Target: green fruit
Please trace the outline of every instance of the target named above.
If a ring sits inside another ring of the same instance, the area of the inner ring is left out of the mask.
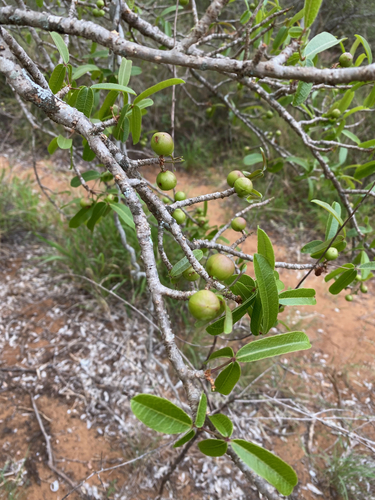
[[[249,7],[250,9],[254,10],[256,7],[255,3],[251,3]]]
[[[368,291],[368,287],[362,283],[360,287],[361,292],[363,293],[367,293]]]
[[[105,16],[105,11],[103,10],[99,10],[98,17],[102,17]]]
[[[80,199],[80,204],[81,208],[88,208],[92,206],[93,202],[91,199],[83,198]]]
[[[346,52],[340,55],[339,62],[341,66],[346,68],[352,66],[353,58],[352,54],[348,52]]]
[[[230,187],[233,187],[237,179],[238,179],[245,176],[243,174],[242,172],[238,170],[233,170],[235,171],[230,172],[227,177],[227,182]]]
[[[209,275],[221,281],[230,278],[233,274],[235,270],[235,266],[231,259],[226,256],[218,253],[211,256],[207,261],[206,265],[206,269]]]
[[[353,300],[353,296],[350,294],[349,294],[345,296],[345,300],[349,302],[352,302]]]
[[[278,130],[275,132],[276,136],[280,137],[282,134],[281,130]]]
[[[179,4],[182,6],[186,6],[189,5],[189,0],[179,0]]]
[[[234,184],[234,188],[239,197],[242,198],[247,196],[251,194],[253,187],[252,181],[251,180],[244,177],[236,180]]]
[[[179,191],[177,192],[176,192],[174,197],[175,201],[182,201],[186,199],[186,194],[184,192],[180,191]]]
[[[95,7],[92,11],[92,12],[95,18],[96,17],[100,17],[100,13],[98,12],[101,12],[97,9]]]
[[[201,320],[205,320],[207,321],[215,318],[220,312],[221,305],[220,301],[216,295],[212,292],[207,290],[201,290],[191,296],[188,303],[188,307],[190,312],[196,319]]]
[[[97,0],[96,4],[99,9],[102,9],[100,8],[104,7],[105,4],[103,0]]]
[[[105,173],[101,174],[100,179],[103,182],[108,182],[112,180],[113,179],[113,175],[109,172],[103,172]]]
[[[251,148],[249,146],[245,146],[244,148],[244,152],[249,152]]]
[[[339,254],[338,250],[335,248],[332,247],[328,249],[325,255],[325,258],[330,261],[335,260],[336,260]]]
[[[172,216],[176,221],[179,225],[180,225],[184,223],[186,219],[186,215],[185,214],[182,210],[178,208],[179,209],[174,210],[173,214],[172,212]]]
[[[147,139],[142,139],[139,144],[141,145],[139,146],[145,147],[147,144]]]
[[[246,221],[245,219],[241,217],[236,217],[238,218],[233,219],[231,223],[231,226],[233,230],[240,232],[244,230],[246,226]]]
[[[331,117],[335,119],[339,118],[341,116],[341,112],[338,108],[331,110],[330,117]]]
[[[281,306],[280,308],[279,306],[279,313],[286,311],[285,310],[285,306]]]
[[[237,82],[237,90],[239,90],[239,91],[243,89],[243,84],[239,82],[238,84]]]
[[[204,212],[204,210],[203,209],[199,207],[199,208],[196,209],[196,213],[199,214],[203,214]]]
[[[169,156],[173,153],[174,149],[174,145],[172,137],[168,133],[162,132],[157,132],[152,136],[151,143],[151,147],[156,154],[160,156]]]
[[[168,191],[173,189],[177,185],[177,181],[176,177],[172,171],[166,170],[168,171],[160,172],[158,175],[156,179],[157,185],[164,191]]]
[[[183,272],[183,277],[188,281],[195,281],[199,278],[199,274],[194,270],[192,266],[191,265],[188,269]]]
[[[362,277],[361,273],[358,272],[355,279],[358,281],[361,281],[362,279]]]
[[[162,198],[163,203],[167,204],[171,203],[170,202],[169,198],[165,197]]]
[[[115,196],[112,194],[108,194],[104,199],[105,202],[109,203],[114,201],[115,200]]]
[[[267,110],[266,117],[269,119],[273,118],[273,113],[270,109],[268,112]]]

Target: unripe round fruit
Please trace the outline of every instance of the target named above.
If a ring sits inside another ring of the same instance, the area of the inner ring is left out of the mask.
[[[244,148],[244,152],[249,152],[250,151],[250,147],[249,146],[245,146]]]
[[[231,259],[226,256],[218,253],[211,256],[207,261],[206,265],[206,269],[209,275],[221,281],[230,278],[233,274],[235,270],[235,266]]]
[[[328,249],[325,255],[325,258],[330,261],[335,260],[336,260],[339,254],[338,250],[335,248],[332,247]]]
[[[212,292],[208,290],[201,290],[196,293],[190,297],[188,305],[190,313],[198,320],[205,320],[207,321],[215,318],[220,312],[220,301],[216,295]]]
[[[100,11],[98,9],[94,8],[92,12],[95,18],[96,17],[100,17],[100,13],[99,13]]]
[[[273,113],[270,109],[268,112],[267,110],[266,116],[269,120],[270,119],[273,117]]]
[[[174,145],[172,137],[168,133],[164,132],[157,132],[152,136],[151,143],[151,147],[156,154],[160,156],[169,156],[173,153],[174,149]]]
[[[188,269],[183,272],[183,277],[188,281],[195,281],[199,278],[199,274],[194,270],[192,266],[191,265]]]
[[[281,130],[277,130],[275,133],[277,137],[278,135],[280,137],[282,134]]]
[[[241,178],[240,178],[235,181],[234,186],[236,192],[240,198],[246,197],[247,196],[251,194],[253,187],[252,181],[250,180],[245,177]]]
[[[361,273],[358,272],[355,279],[358,281],[361,281],[362,279],[362,277]]]
[[[341,66],[346,68],[351,66],[353,61],[353,57],[351,53],[347,52],[346,52],[340,55],[339,62]]]
[[[164,191],[168,191],[173,189],[177,184],[177,179],[173,172],[166,170],[168,171],[160,172],[158,175],[156,179],[157,185]]]
[[[108,194],[104,199],[105,202],[109,203],[114,201],[115,200],[115,196],[112,194]]]
[[[233,230],[240,232],[244,230],[246,226],[246,221],[245,219],[241,217],[236,217],[238,218],[233,219],[231,223],[231,226]]]
[[[178,208],[179,209],[174,210],[173,214],[172,212],[172,216],[176,221],[179,225],[180,225],[184,223],[186,219],[186,215],[185,214],[182,210]]]
[[[182,6],[186,6],[189,5],[189,0],[179,0],[179,4]]]
[[[353,300],[353,296],[350,294],[349,294],[345,296],[345,300],[349,302],[352,302]]]
[[[285,311],[285,306],[281,306],[280,308],[279,306],[279,311],[280,313]]]
[[[115,116],[119,114],[119,109],[118,104],[117,106],[116,104],[112,106],[112,111]]]
[[[113,179],[113,175],[109,172],[104,172],[101,176],[100,178],[102,182],[108,182],[112,180]]]
[[[249,8],[254,10],[256,7],[255,3],[251,3],[249,7]]]
[[[105,11],[103,10],[99,10],[98,15],[98,17],[102,17],[105,16]]]
[[[360,289],[362,293],[367,293],[368,291],[368,287],[366,285],[362,284],[361,283]]]
[[[243,89],[243,84],[239,82],[238,84],[237,82],[237,90],[239,90],[239,91]]]
[[[93,202],[91,199],[83,198],[80,199],[80,204],[81,208],[88,208],[92,206]]]
[[[104,7],[105,4],[103,0],[97,0],[96,4],[99,9],[102,9],[100,8]]]
[[[242,172],[238,170],[233,170],[235,171],[230,172],[227,177],[227,182],[230,187],[233,187],[237,179],[244,177],[243,173]]]
[[[334,108],[330,114],[330,118],[331,117],[335,119],[339,118],[341,116],[341,112],[337,107],[335,110]]]
[[[186,199],[186,194],[184,192],[180,191],[179,191],[175,193],[175,198],[174,196],[175,201],[182,201]]]
[[[163,203],[167,204],[171,203],[170,202],[169,198],[165,197],[162,198]]]

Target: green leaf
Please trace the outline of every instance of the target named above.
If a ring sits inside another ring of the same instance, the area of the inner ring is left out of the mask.
[[[206,416],[207,406],[207,400],[206,393],[202,392],[198,406],[195,423],[196,428],[201,428],[204,424]]]
[[[273,42],[272,49],[274,51],[278,49],[283,43],[286,39],[288,35],[288,29],[286,26],[282,26],[277,33]]]
[[[132,110],[132,118],[131,122],[132,126],[132,131],[133,143],[134,145],[138,143],[141,135],[142,123],[142,116],[141,111],[139,107],[135,105]]]
[[[223,348],[218,350],[211,354],[207,361],[210,361],[214,359],[221,358],[230,358],[234,357],[234,353],[231,347],[225,347]]]
[[[351,269],[347,271],[346,271],[340,275],[338,279],[330,286],[329,291],[331,294],[336,295],[338,294],[350,284],[355,279],[357,275],[357,271],[355,269]]]
[[[170,272],[170,277],[174,277],[174,278],[181,275],[184,271],[188,269],[191,265],[187,258],[188,257],[184,257],[174,265]],[[199,261],[201,260],[203,256],[203,252],[200,250],[193,250],[193,253],[196,259]]]
[[[311,26],[315,20],[317,16],[321,6],[322,0],[305,0],[304,9],[304,13],[305,27],[307,28]]]
[[[70,149],[72,145],[72,139],[66,138],[61,135],[60,134],[57,138],[57,143],[59,147],[60,148],[66,150],[66,149]]]
[[[67,47],[61,35],[55,32],[50,32],[50,34],[62,58],[65,64],[68,64],[69,60],[69,52]]]
[[[69,223],[69,227],[72,228],[77,228],[88,219],[89,219],[92,213],[95,206],[96,205],[93,205],[89,208],[83,208],[76,213],[72,219],[70,219]]]
[[[189,430],[192,425],[192,420],[183,410],[167,400],[153,395],[145,394],[139,394],[131,399],[131,408],[135,416],[148,427],[156,431],[166,434],[177,434]]]
[[[151,87],[143,92],[134,100],[134,104],[138,104],[137,103],[153,94],[171,86],[185,83],[185,81],[181,79],[177,78],[173,78],[161,82]]]
[[[258,225],[257,232],[257,253],[265,257],[269,264],[273,270],[275,267],[275,257],[273,247],[269,237]]]
[[[98,83],[100,84],[95,84],[91,86],[91,89],[112,90],[129,93],[130,94],[136,95],[136,93],[130,88],[129,87],[113,83]]]
[[[252,362],[267,358],[302,350],[310,349],[311,345],[306,334],[300,331],[290,332],[256,340],[246,345],[239,350],[236,355],[237,362]]]
[[[282,494],[286,496],[290,495],[297,484],[298,480],[296,473],[291,467],[278,457],[261,447],[243,440],[236,439],[231,442],[232,448],[242,461],[252,469],[257,474],[265,479],[277,489]]]
[[[96,152],[92,151],[87,141],[84,141],[84,147],[82,155],[82,159],[89,162],[93,160],[96,156]]]
[[[107,208],[107,203],[103,202],[98,202],[100,203],[96,203],[91,217],[87,224],[87,228],[92,232],[95,226],[95,225],[106,210]]]
[[[130,60],[126,60],[126,58],[122,58],[121,63],[119,70],[118,77],[118,81],[119,85],[123,86],[127,86],[129,82],[131,74],[132,65],[132,61]]]
[[[137,105],[141,110],[151,106],[155,103],[154,102],[152,99],[147,98],[140,101],[137,104]]]
[[[317,245],[313,248],[312,249],[310,253],[312,258],[319,258],[328,247],[331,243],[333,247],[339,249],[343,242],[344,238],[341,234],[335,238],[335,239],[332,244],[333,239],[333,238],[329,240],[325,241],[318,245]]]
[[[299,305],[316,305],[315,293],[316,293],[314,289],[308,289],[300,288],[293,290],[289,290],[279,293],[279,303],[282,305],[288,305],[292,306]]]
[[[225,454],[227,450],[228,444],[224,441],[216,439],[206,439],[198,443],[198,446],[201,452],[207,456],[217,457],[221,456]]]
[[[340,274],[341,274],[348,269],[352,269],[355,267],[354,264],[350,263],[346,264],[345,264],[338,268],[334,270],[325,276],[325,282],[327,282],[329,281],[336,276],[337,276]]]
[[[334,218],[332,214],[329,214],[327,221],[326,226],[325,240],[328,240],[332,238],[336,235],[339,225],[338,221]],[[335,201],[331,204],[333,209],[341,218],[341,208],[340,204]]]
[[[54,69],[49,80],[49,86],[54,95],[55,94],[59,91],[60,91],[63,85],[64,80],[66,73],[66,67],[62,64],[58,64]]]
[[[355,171],[354,176],[355,179],[359,180],[371,175],[375,172],[375,161],[371,161],[369,162],[359,166]]]
[[[343,113],[347,110],[351,103],[355,95],[355,92],[351,90],[347,90],[342,98],[335,104],[333,109],[338,109]]]
[[[176,442],[173,446],[174,449],[183,445],[192,439],[195,435],[195,430],[192,429],[189,431]]]
[[[263,311],[263,334],[267,333],[277,320],[279,305],[278,294],[275,277],[273,271],[273,269],[266,258],[259,254],[254,254],[254,269],[257,280]]]
[[[130,131],[130,122],[128,118],[126,117],[125,116],[124,121],[122,127],[122,134],[120,134],[119,140],[123,141],[121,142],[126,142],[128,138]]]
[[[344,129],[342,133],[358,145],[359,145],[361,141],[360,140],[355,134],[350,131]]]
[[[317,248],[318,244],[319,246],[324,243],[320,240],[314,240],[303,246],[300,253],[307,253],[309,254],[313,252],[316,246]]]
[[[112,209],[116,212],[124,223],[133,229],[135,229],[135,225],[133,219],[130,209],[128,207],[121,203],[114,202],[110,202],[109,204]]]
[[[250,20],[251,16],[251,12],[248,10],[247,10],[241,15],[240,20],[241,24],[245,24]]]
[[[81,174],[84,180],[87,181],[98,179],[101,175],[98,171],[91,170]],[[70,183],[70,186],[76,188],[80,186],[81,184],[80,180],[78,176],[74,176],[76,177],[73,177]]]
[[[370,108],[375,104],[375,85],[374,85],[369,95],[365,98],[364,103],[363,103],[365,107]]]
[[[263,158],[261,154],[259,153],[253,153],[255,154],[251,154],[244,157],[243,161],[244,165],[249,166],[254,165],[254,164],[263,162]]]
[[[364,270],[368,270],[370,271],[375,270],[375,262],[365,262],[359,266],[359,269]]]
[[[215,390],[220,393],[224,395],[229,395],[232,390],[238,381],[241,374],[241,370],[240,366],[237,361],[229,364],[218,376],[215,381]]]
[[[372,53],[371,48],[366,39],[360,35],[357,35],[356,33],[355,37],[360,41],[363,46],[367,56],[368,62],[370,65],[372,62]]]
[[[91,88],[83,87],[79,92],[77,97],[76,106],[75,106],[77,110],[83,112],[85,116],[89,118],[91,114],[91,112],[93,105],[94,100],[94,96],[93,92]]]
[[[231,291],[235,294],[241,296],[242,300],[245,300],[252,296],[255,290],[256,286],[255,282],[249,275],[243,274],[233,286],[230,284],[237,279],[239,275],[234,275],[226,281],[225,279],[225,284],[229,286]]]
[[[288,35],[292,38],[299,38],[301,35],[303,31],[303,28],[299,27],[291,27],[288,31]]]
[[[315,56],[321,52],[326,50],[340,43],[341,40],[339,40],[328,32],[322,32],[314,37],[307,45],[304,51],[304,56],[309,59],[313,60]]]
[[[233,424],[231,420],[225,415],[220,413],[208,417],[211,422],[220,434],[224,436],[225,437],[229,437],[232,435],[233,431]]]
[[[314,203],[320,206],[329,212],[338,222],[341,227],[343,224],[343,222],[340,216],[339,215],[328,203],[318,200],[314,199],[316,200],[312,200],[312,203]],[[342,231],[343,231],[344,236],[346,235],[346,231],[345,226]]]
[[[89,72],[91,72],[99,70],[99,69],[96,65],[92,64],[88,64],[77,67],[73,70],[72,77],[73,80],[77,80],[85,74]]]
[[[251,333],[255,336],[258,336],[260,332],[261,324],[263,316],[262,311],[262,304],[261,299],[259,294],[257,294],[253,306],[252,311],[250,314],[251,318],[250,329]]]
[[[42,8],[43,6],[43,2],[44,4],[43,0],[36,0],[36,3],[39,8]]]
[[[98,113],[98,119],[102,120],[109,114],[110,110],[110,109],[114,104],[118,96],[118,91],[111,90],[107,95]]]
[[[224,328],[224,334],[229,334],[232,332],[233,328],[233,321],[232,312],[229,306],[225,302],[225,309]]]
[[[363,142],[362,141],[359,145],[359,147],[364,148],[374,148],[375,146],[375,139],[371,140],[370,140]]]
[[[313,83],[310,83],[299,81],[296,92],[294,95],[293,102],[292,101],[293,106],[299,106],[305,102],[309,95],[313,86]],[[307,61],[309,60],[308,58]]]
[[[249,307],[254,299],[256,295],[255,293],[247,299],[238,307],[233,310],[232,313],[233,324],[240,320],[246,313]],[[225,317],[223,317],[213,323],[206,328],[207,333],[214,336],[219,335],[224,332],[224,327]]]
[[[129,108],[129,104],[126,104],[121,110],[120,116],[117,122],[117,124],[112,133],[114,137],[118,140],[121,138],[123,129],[124,129],[124,122]]]
[[[55,138],[53,138],[49,144],[47,149],[48,149],[49,154],[51,155],[58,149],[57,138],[56,136]]]
[[[362,250],[357,258],[356,256],[355,263],[357,260],[359,256],[360,267],[362,271],[362,280],[366,280],[371,274],[370,270],[365,267],[361,267],[370,264],[370,266],[374,264],[375,263],[371,263],[369,258],[366,252]]]

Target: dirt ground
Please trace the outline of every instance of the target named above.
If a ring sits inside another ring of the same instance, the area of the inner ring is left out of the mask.
[[[110,318],[95,307],[83,308],[78,306],[89,301],[88,297],[73,284],[64,282],[40,265],[37,259],[45,251],[38,244],[17,248],[1,247],[0,288],[0,463],[5,477],[0,476],[0,499],[59,500],[94,471],[115,466],[163,446],[160,450],[134,463],[94,476],[68,497],[72,499],[155,499],[160,479],[177,453],[168,445],[170,437],[161,438],[147,429],[134,418],[129,408],[129,399],[138,392],[151,392],[174,400],[176,391],[183,402],[183,393],[175,377],[148,357],[146,347],[150,333],[149,328],[115,301],[109,301]],[[374,422],[366,417],[374,417],[375,317],[375,285],[370,281],[369,294],[356,294],[352,303],[345,302],[344,295],[331,296],[323,277],[311,276],[304,286],[316,288],[317,305],[295,308],[287,307],[281,318],[293,329],[306,331],[313,345],[312,350],[287,356],[273,364],[260,364],[246,375],[246,383],[261,376],[247,395],[250,401],[239,402],[231,415],[238,424],[238,436],[251,439],[273,451],[296,469],[300,480],[292,499],[336,498],[320,471],[323,464],[318,454],[331,448],[339,438],[346,440],[350,448],[368,453],[375,437]],[[234,476],[230,461],[224,457],[208,460],[193,446],[165,489],[163,498],[184,499],[256,499],[261,497],[247,483],[240,472]],[[269,234],[275,245],[276,260],[301,262],[307,258],[299,253],[300,243],[275,230]],[[38,167],[43,184],[56,191],[63,191],[71,176],[60,171],[57,176],[47,164],[41,162]],[[188,175],[179,172],[179,188],[189,196],[214,191],[225,186],[193,185]],[[218,201],[209,204],[210,224],[223,224],[234,210]],[[280,270],[280,279],[288,286],[294,286],[303,275],[301,271]],[[342,419],[322,421],[305,416],[338,408]],[[256,252],[256,234],[242,245],[243,252]],[[51,448],[56,472],[49,467],[46,436],[51,436]],[[164,348],[156,343],[154,356],[166,364]],[[12,170],[15,175],[25,176],[32,171],[23,165]],[[153,181],[155,176],[153,170],[145,170],[145,176]],[[234,242],[234,231],[227,231],[224,236]],[[10,489],[17,484],[18,496],[11,496]],[[0,159],[0,169],[9,162]],[[42,428],[36,417],[39,413]],[[262,398],[270,398],[266,405]]]

